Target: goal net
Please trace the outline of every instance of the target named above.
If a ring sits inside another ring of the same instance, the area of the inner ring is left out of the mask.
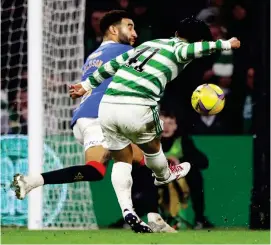
[[[72,112],[76,105],[68,96],[68,85],[80,80],[84,54],[84,39],[85,0],[43,0],[42,59],[42,78],[43,82],[42,89],[44,110],[43,121],[44,146],[43,151],[43,171],[49,171],[78,164],[84,164],[84,150],[74,139],[70,127]],[[1,114],[1,147],[4,153],[1,157],[1,169],[1,181],[6,187],[15,172],[22,172],[26,174],[28,170],[27,159],[27,50],[27,0],[3,0],[1,9],[2,23],[2,46],[5,45],[2,61],[1,102],[1,112],[4,107],[3,119]],[[96,229],[97,225],[93,205],[90,187],[88,182],[79,182],[74,184],[56,185],[47,185],[43,187],[42,227],[55,228],[81,228]],[[15,211],[5,210],[10,217],[20,209],[27,220],[27,200],[19,201],[12,198],[11,192],[7,191],[1,195],[1,202],[12,199]],[[16,224],[16,215],[8,222]],[[13,153],[9,153],[8,148],[13,147]],[[1,209],[2,218],[4,213]],[[7,123],[2,125],[2,121]]]

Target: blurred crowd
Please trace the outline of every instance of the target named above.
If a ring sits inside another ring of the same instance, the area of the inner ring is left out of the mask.
[[[166,38],[174,36],[175,22],[189,16],[194,15],[208,23],[214,40],[238,37],[243,45],[239,51],[225,51],[218,55],[207,58],[203,61],[195,61],[188,66],[184,73],[168,85],[164,98],[160,104],[164,111],[166,107],[174,110],[178,121],[185,125],[185,131],[191,134],[220,135],[227,134],[252,134],[253,93],[255,68],[253,62],[254,51],[253,46],[254,41],[251,33],[252,13],[253,5],[252,1],[232,0],[215,0],[163,1],[158,4],[153,0],[104,0],[90,1],[86,0],[85,32],[85,58],[101,44],[102,37],[99,27],[99,20],[108,10],[117,9],[124,9],[132,14],[138,36],[135,47],[145,41],[157,38]],[[25,23],[24,0],[17,1],[18,7],[15,12],[7,11],[2,11],[2,35],[1,98],[1,134],[12,133],[27,134],[27,60],[26,29],[22,28]],[[190,103],[190,98],[194,88],[203,83],[214,83],[221,87],[226,95],[226,106],[220,114],[212,116],[201,116],[194,112]],[[9,33],[10,28],[16,31]],[[15,16],[19,17],[14,21]]]

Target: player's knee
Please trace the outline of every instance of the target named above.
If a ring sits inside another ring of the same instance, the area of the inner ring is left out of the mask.
[[[140,149],[145,153],[143,154],[155,154],[159,153],[161,149],[161,145],[159,137],[152,140],[152,141],[139,145]]]

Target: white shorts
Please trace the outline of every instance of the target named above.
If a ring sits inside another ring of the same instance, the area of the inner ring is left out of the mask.
[[[161,120],[159,119],[159,115],[157,107],[145,106],[141,105],[121,104],[113,104],[102,102],[99,108],[99,115],[100,123],[108,150],[120,150],[124,148],[131,143],[138,144],[143,144],[149,142],[155,138],[160,136],[162,132],[163,124]]]
[[[101,127],[98,118],[79,118],[73,128],[73,132],[74,136],[80,144],[84,145],[85,152],[88,148],[103,145],[106,147]]]

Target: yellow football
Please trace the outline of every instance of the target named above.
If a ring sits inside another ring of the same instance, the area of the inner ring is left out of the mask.
[[[224,107],[225,103],[225,95],[223,91],[219,86],[212,84],[205,84],[198,86],[193,93],[191,99],[192,106],[199,114],[204,115],[214,115],[220,112],[221,112]]]

